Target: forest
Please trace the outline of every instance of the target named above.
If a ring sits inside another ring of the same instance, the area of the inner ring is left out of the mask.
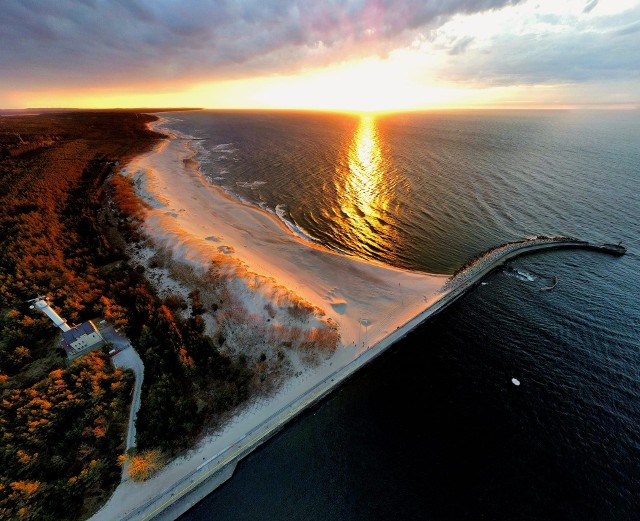
[[[133,375],[114,368],[105,350],[86,355],[69,364],[57,345],[59,332],[45,316],[30,310],[28,300],[43,294],[70,324],[102,316],[124,329],[146,366],[141,405],[137,423],[138,450],[170,457],[188,448],[205,430],[221,422],[230,409],[248,398],[256,381],[251,368],[220,353],[211,339],[204,335],[200,308],[194,300],[190,317],[182,318],[171,301],[162,301],[147,282],[142,268],[129,265],[124,245],[140,239],[138,228],[144,209],[128,179],[115,172],[133,156],[150,150],[160,137],[145,126],[156,117],[131,111],[51,113],[33,116],[0,117],[0,435],[4,439],[0,453],[0,519],[83,519],[99,508],[119,482]]]

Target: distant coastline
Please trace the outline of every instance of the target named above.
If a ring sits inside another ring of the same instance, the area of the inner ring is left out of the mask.
[[[190,107],[180,108],[94,108],[54,108],[48,107],[36,108],[15,109],[0,109],[0,116],[27,115],[53,114],[68,113],[101,113],[105,114],[112,113],[138,113],[151,114],[163,112],[191,111],[204,110],[201,108],[194,108]]]

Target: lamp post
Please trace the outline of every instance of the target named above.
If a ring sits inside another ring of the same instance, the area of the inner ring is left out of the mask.
[[[359,321],[360,326],[364,325],[365,329],[365,336],[363,344],[364,346],[368,341],[368,325],[370,324],[370,320],[366,318],[362,317]]]

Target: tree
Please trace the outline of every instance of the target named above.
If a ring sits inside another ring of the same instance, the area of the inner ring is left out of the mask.
[[[162,452],[158,449],[151,449],[126,458],[125,463],[127,466],[127,475],[135,481],[144,481],[148,479],[160,469],[164,464],[164,458]]]

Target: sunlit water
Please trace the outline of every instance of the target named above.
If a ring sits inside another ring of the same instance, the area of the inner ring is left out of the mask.
[[[188,519],[582,519],[640,519],[640,312],[638,303],[640,231],[640,118],[636,112],[572,112],[554,111],[391,115],[378,118],[319,114],[209,112],[170,114],[171,127],[197,137],[204,175],[236,196],[278,214],[296,233],[350,255],[429,272],[451,272],[470,257],[495,244],[534,234],[566,234],[597,241],[624,241],[630,252],[622,259],[583,251],[542,253],[513,262],[436,319],[427,324],[241,464],[233,480],[184,517]]]

